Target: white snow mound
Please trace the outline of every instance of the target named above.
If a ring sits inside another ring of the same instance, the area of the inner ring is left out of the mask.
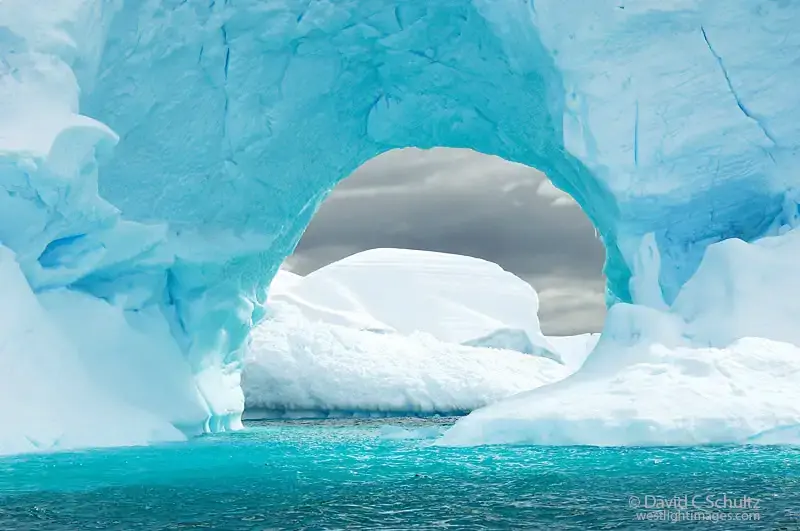
[[[310,321],[296,308],[284,303],[274,302],[273,315],[253,330],[242,381],[248,417],[344,415],[350,413],[383,415],[400,414],[449,414],[466,412],[518,393],[564,378],[571,368],[549,359],[507,350],[470,347],[441,341],[426,333],[416,332],[409,335],[375,333],[324,323]]]
[[[278,289],[271,288],[270,302],[287,302],[299,308],[308,319],[353,328],[396,332],[407,335],[416,332],[427,333],[442,341],[506,349],[558,359],[558,355],[541,332],[537,313],[539,304],[536,292],[529,284],[493,263],[471,257],[435,252],[400,249],[372,249],[342,259],[298,279],[282,273],[278,278]]]
[[[458,421],[437,444],[446,445],[515,444],[568,445],[687,445],[721,443],[800,443],[800,355],[800,348],[791,344],[756,338],[743,338],[724,348],[700,348],[689,345],[682,334],[683,324],[678,317],[639,306],[619,304],[611,308],[601,340],[579,371],[560,382],[519,395],[477,411]]]

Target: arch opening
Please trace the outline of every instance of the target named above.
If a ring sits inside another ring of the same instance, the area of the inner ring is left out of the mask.
[[[167,264],[166,303],[171,328],[197,373],[218,365],[236,372],[248,331],[263,315],[269,281],[296,245],[317,208],[337,183],[373,157],[396,148],[466,148],[543,171],[582,206],[607,248],[608,301],[630,300],[627,263],[615,244],[615,199],[604,184],[564,148],[562,125],[565,106],[562,76],[531,25],[508,26],[510,20],[530,13],[496,13],[481,3],[455,1],[429,6],[396,6],[392,4],[341,4],[324,13],[306,12],[304,3],[288,4],[278,11],[262,12],[255,3],[238,6],[188,4],[169,12],[131,5],[113,18],[99,68],[101,75],[81,100],[81,109],[108,124],[122,139],[98,178],[100,194],[122,210],[126,218],[139,223],[154,221],[168,225],[167,247],[175,252],[175,262]],[[153,75],[137,77],[136,91],[151,98],[131,98],[119,88],[121,80],[144,68],[149,72],[181,72],[166,85]],[[158,31],[174,32],[171,42],[140,42],[138,22],[143,16]],[[179,16],[203,22],[204,31],[175,22]],[[225,386],[223,374],[208,378],[212,388]],[[256,26],[282,28],[267,36],[252,30]],[[287,19],[301,20],[295,28],[284,26]],[[227,403],[217,409],[223,412],[236,409]]]
[[[296,274],[305,275],[349,256],[375,248],[394,248],[454,254],[490,261],[532,285],[540,296],[539,316],[546,335],[566,335],[600,331],[605,310],[602,271],[605,250],[596,237],[592,225],[571,197],[555,188],[544,174],[535,169],[469,150],[438,148],[423,150],[413,148],[391,151],[369,160],[337,185],[322,204],[283,267]]]
[[[371,159],[336,186],[317,211],[295,249],[271,283],[267,304],[269,316],[252,330],[242,382],[246,419],[328,417],[332,416],[461,415],[504,398],[562,379],[577,370],[597,340],[605,311],[602,275],[603,251],[591,224],[571,197],[553,187],[545,175],[532,168],[468,150],[441,148],[428,150],[410,149],[390,151]],[[342,386],[359,391],[342,394]]]

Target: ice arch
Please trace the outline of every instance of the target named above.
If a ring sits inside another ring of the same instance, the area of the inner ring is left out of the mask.
[[[0,118],[0,243],[13,251],[35,294],[63,290],[102,299],[128,313],[157,308],[169,322],[171,332],[192,367],[214,430],[235,422],[240,402],[235,393],[238,352],[253,321],[258,321],[270,277],[297,241],[319,203],[338,180],[376,154],[395,147],[466,147],[539,168],[580,203],[607,246],[608,300],[667,305],[696,267],[707,244],[726,238],[754,239],[795,215],[800,97],[794,86],[800,75],[800,6],[789,1],[639,0],[549,0],[337,1],[315,0],[66,0],[40,3],[12,0],[0,5]]]

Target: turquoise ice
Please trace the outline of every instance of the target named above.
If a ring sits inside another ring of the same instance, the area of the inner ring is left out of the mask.
[[[800,117],[800,5],[791,1],[635,0],[446,0],[440,1],[62,0],[57,3],[8,0],[0,6],[0,229],[1,263],[17,263],[28,285],[20,287],[40,304],[63,339],[54,340],[50,355],[58,357],[62,343],[75,344],[91,381],[126,404],[157,415],[186,434],[237,428],[242,405],[238,376],[247,333],[263,316],[269,282],[332,187],[362,163],[387,149],[402,147],[464,147],[535,167],[577,200],[597,229],[606,249],[607,302],[628,302],[661,308],[669,305],[697,268],[708,244],[735,237],[750,242],[796,220],[798,213]],[[9,372],[27,344],[21,339],[0,348]],[[148,378],[162,373],[161,398],[153,398]],[[46,447],[66,442],[50,434],[35,443]],[[31,389],[8,375],[7,389]],[[36,310],[27,317],[30,328],[43,321]],[[25,432],[9,448],[26,447]],[[163,413],[163,401],[183,404]],[[6,285],[18,276],[12,272],[0,279]]]

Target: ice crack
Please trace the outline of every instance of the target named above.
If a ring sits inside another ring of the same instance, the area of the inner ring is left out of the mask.
[[[702,25],[700,29],[705,42],[710,52],[714,57],[722,72],[730,93],[732,94],[740,111],[748,118],[754,122],[761,130],[766,138],[771,141],[774,145],[778,144],[766,127],[756,116],[751,113],[742,101],[735,89],[733,85],[728,72],[720,55],[715,50],[710,42],[706,32]]]

